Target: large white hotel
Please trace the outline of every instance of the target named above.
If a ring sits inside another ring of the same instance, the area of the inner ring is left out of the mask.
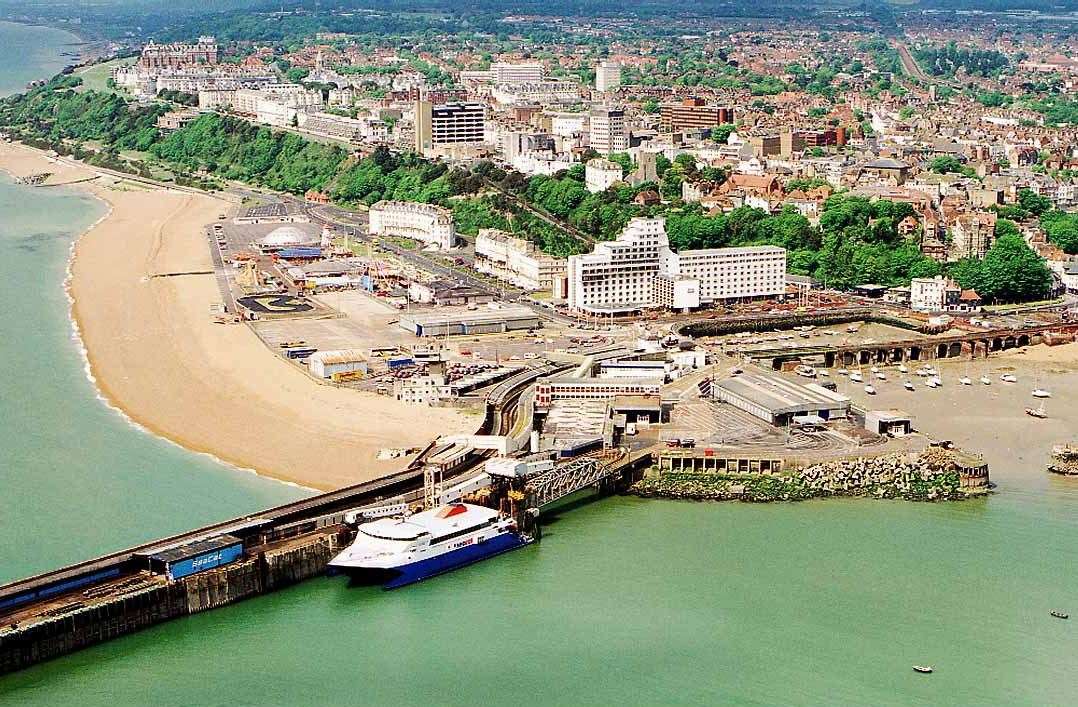
[[[775,246],[761,246],[681,251],[677,253],[670,249],[663,218],[633,218],[615,241],[598,243],[590,254],[571,256],[568,260],[568,306],[573,310],[598,314],[628,313],[655,307],[666,307],[679,310],[694,309],[726,300],[751,299],[782,295],[786,289],[786,250]]]
[[[369,232],[373,235],[387,235],[404,237],[435,245],[444,250],[452,248],[456,241],[456,232],[452,214],[449,210],[439,206],[421,203],[398,201],[380,201],[369,208]]]

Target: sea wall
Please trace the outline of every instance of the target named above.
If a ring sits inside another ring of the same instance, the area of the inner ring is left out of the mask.
[[[932,447],[917,454],[895,454],[832,460],[798,466],[781,459],[755,460],[749,464],[697,465],[686,463],[685,457],[676,457],[677,463],[659,457],[658,464],[643,479],[632,486],[630,492],[641,496],[706,500],[739,500],[753,502],[790,501],[821,497],[852,496],[929,501],[958,500],[986,492],[988,487],[987,466],[969,461],[950,451]]]
[[[233,603],[249,597],[268,592],[323,573],[329,561],[350,539],[344,527],[332,527],[323,532],[295,538],[251,551],[244,560],[173,581],[147,571],[125,579],[112,592],[116,595],[103,600],[90,590],[84,593],[84,602],[71,603],[57,608],[52,616],[23,625],[8,626],[0,636],[0,675],[165,621]]]

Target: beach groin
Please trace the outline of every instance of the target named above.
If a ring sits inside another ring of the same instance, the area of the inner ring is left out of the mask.
[[[932,446],[918,453],[896,453],[865,457],[839,459],[803,464],[779,458],[756,459],[671,455],[659,455],[657,465],[641,480],[632,486],[630,492],[641,496],[701,500],[738,500],[752,502],[791,501],[822,497],[850,496],[927,501],[958,500],[985,493],[989,485],[987,464],[952,450]]]

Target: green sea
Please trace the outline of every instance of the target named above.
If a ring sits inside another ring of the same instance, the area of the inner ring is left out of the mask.
[[[1006,452],[990,456],[998,494],[958,505],[848,500],[768,505],[678,503],[622,498],[582,499],[548,518],[542,543],[419,585],[388,593],[327,578],[156,627],[0,679],[0,706],[249,705],[1072,705],[1078,703],[1078,623],[1050,619],[1047,611],[1061,607],[1078,616],[1078,484],[1033,472],[1019,458],[1024,441],[1018,429],[985,429]],[[0,179],[0,331],[4,368],[0,392],[0,581],[295,497],[299,490],[221,466],[137,430],[97,399],[70,328],[62,283],[72,237],[103,213],[100,204],[76,192],[18,187]],[[30,47],[71,41],[50,31],[0,24],[0,48],[18,39]],[[0,81],[16,88],[48,61],[17,55],[30,66],[2,68],[19,78]],[[934,675],[914,674],[912,664],[932,664]]]

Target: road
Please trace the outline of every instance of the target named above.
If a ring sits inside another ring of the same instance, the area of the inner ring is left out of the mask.
[[[378,247],[417,268],[446,279],[487,291],[494,290],[501,301],[508,302],[527,307],[542,318],[565,325],[575,324],[576,320],[530,299],[525,291],[505,284],[492,285],[489,281],[469,272],[473,265],[470,261],[457,268],[447,266],[431,254],[421,250],[412,250],[401,247],[388,240],[383,239],[378,242]],[[357,239],[366,242],[370,241],[366,214],[348,211],[332,205],[315,205],[305,204],[301,207],[314,222],[344,230]]]

